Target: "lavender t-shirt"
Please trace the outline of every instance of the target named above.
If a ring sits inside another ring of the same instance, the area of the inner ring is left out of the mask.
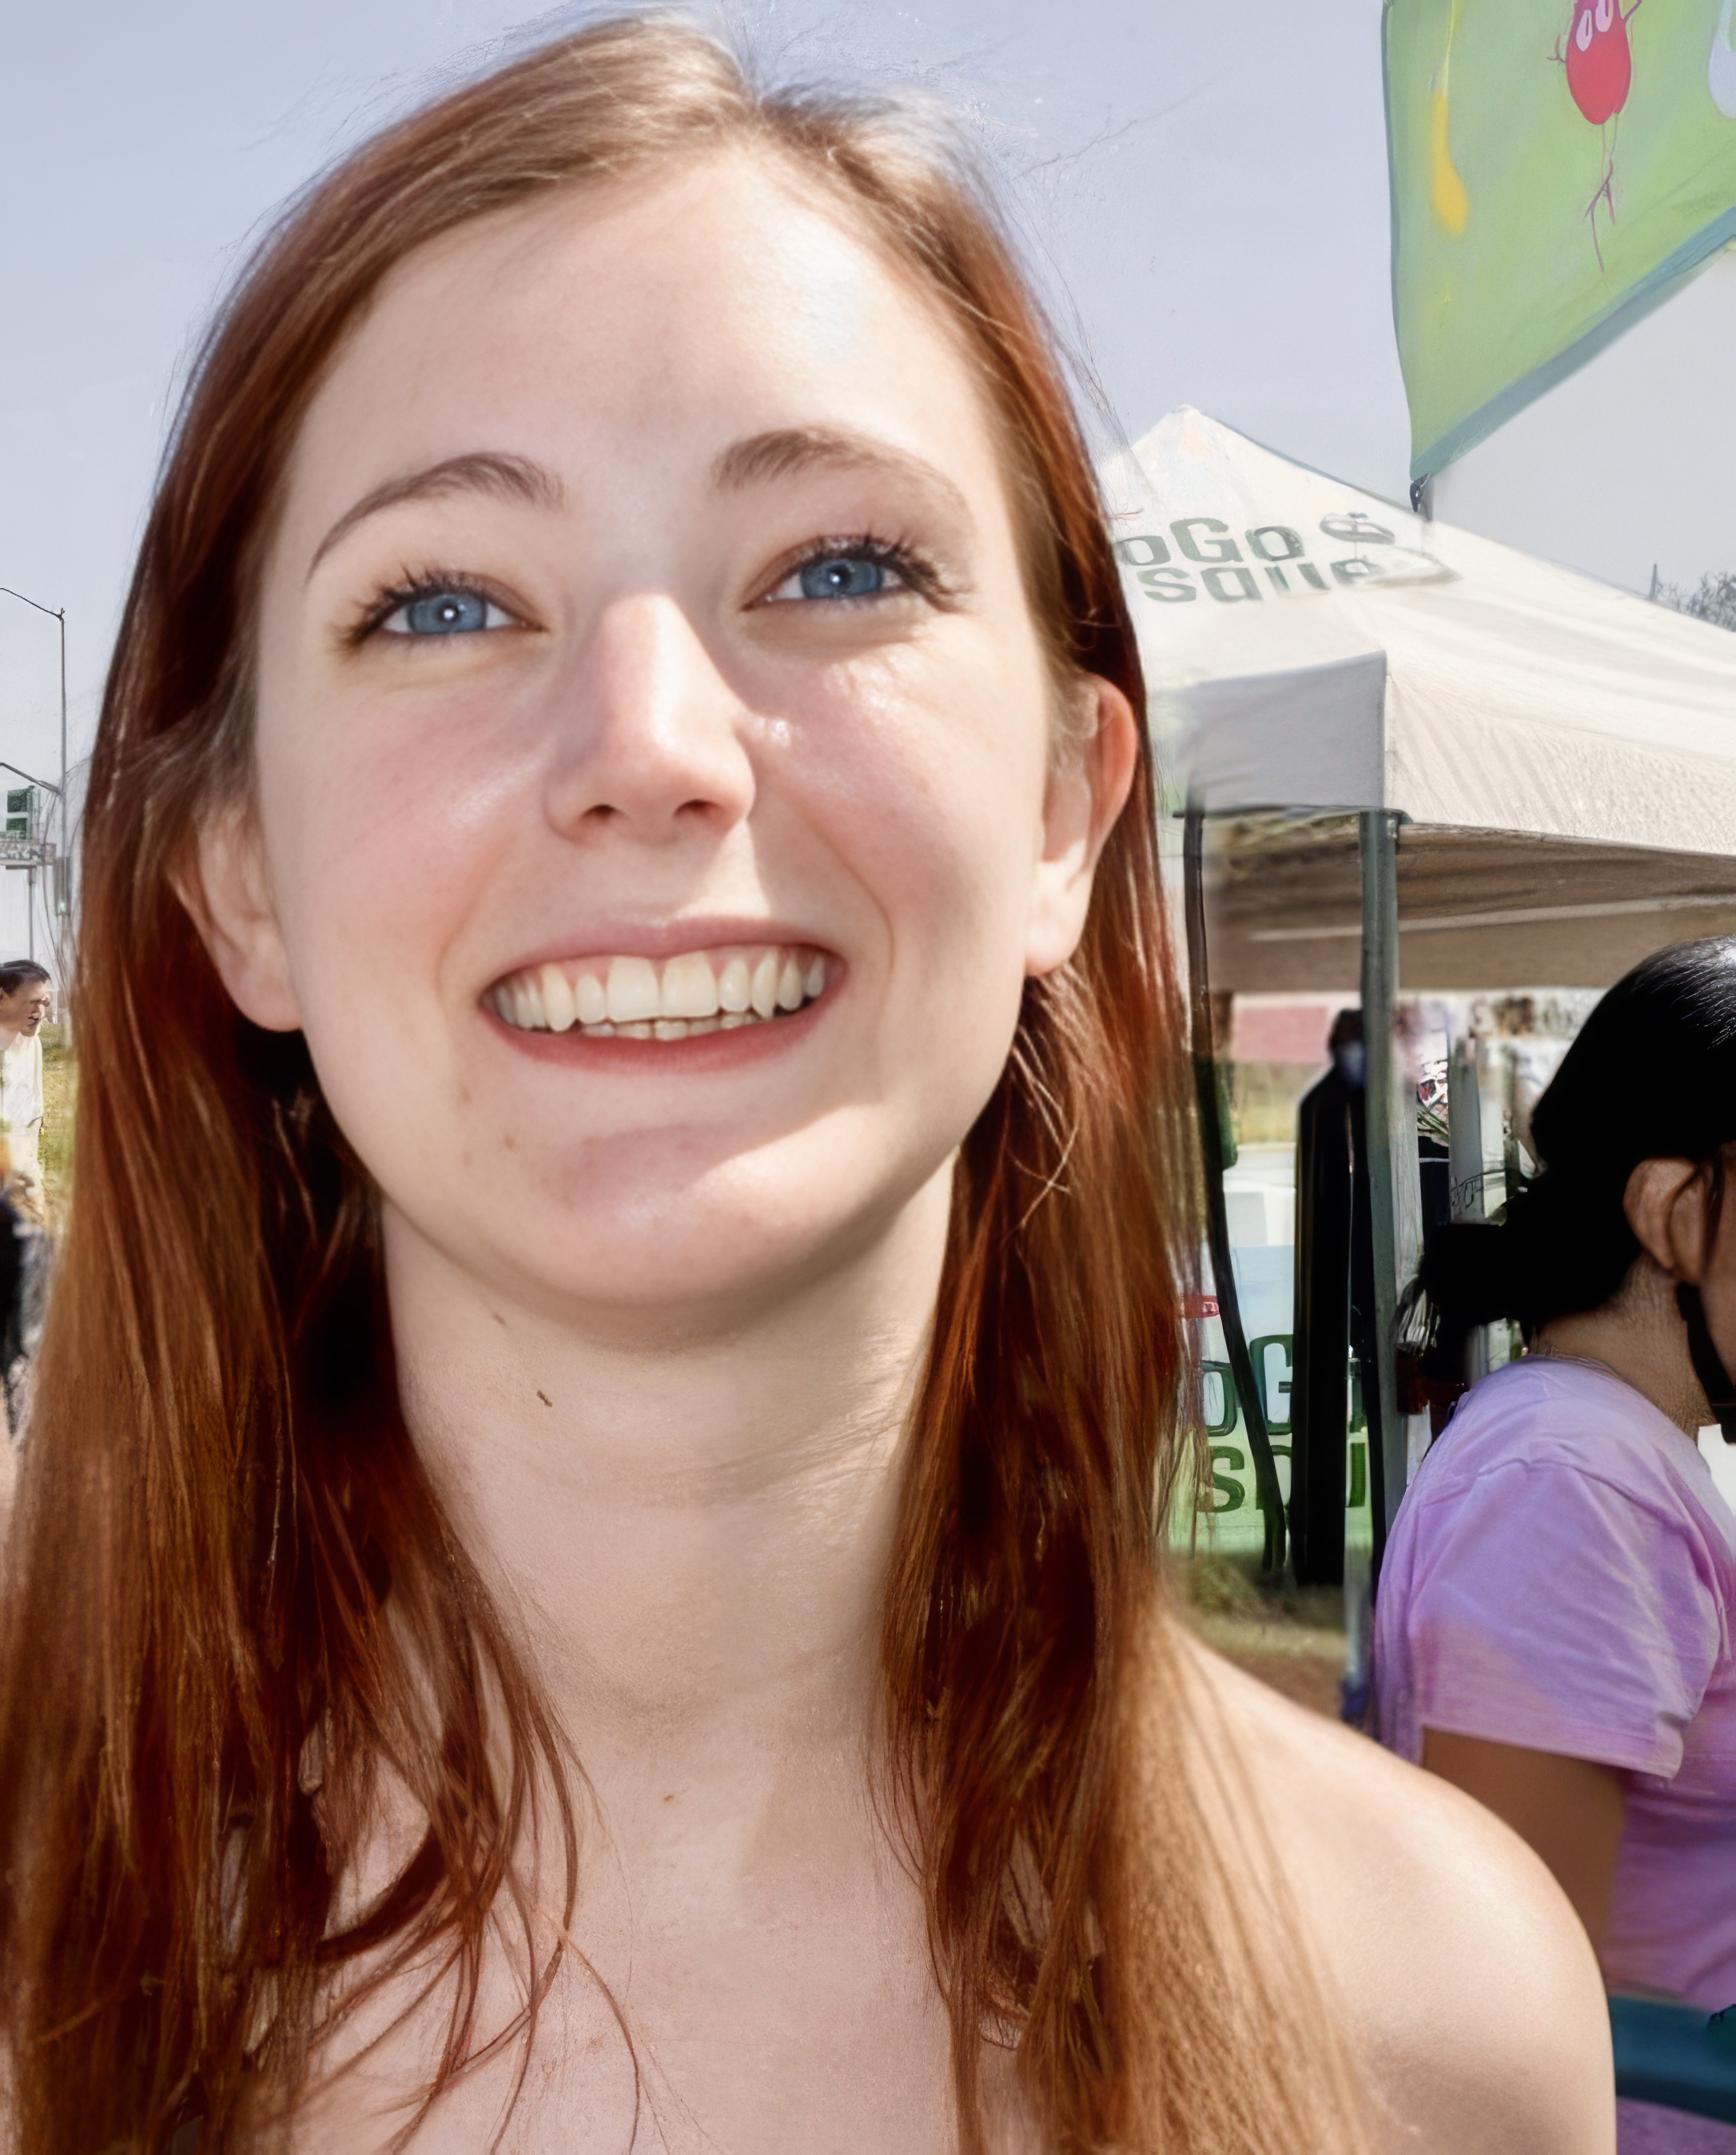
[[[1465,1396],[1404,1497],[1384,1561],[1375,1620],[1375,1672],[1383,1741],[1414,1762],[1426,1727],[1595,1761],[1621,1771],[1627,1796],[1603,1961],[1611,1988],[1663,1994],[1714,2010],[1736,2002],[1736,1524],[1694,1442],[1634,1389],[1593,1364],[1535,1356],[1493,1372]]]

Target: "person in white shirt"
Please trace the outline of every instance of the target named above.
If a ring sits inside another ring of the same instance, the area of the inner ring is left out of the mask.
[[[46,1213],[39,1156],[39,1136],[44,1107],[43,1052],[39,1031],[53,1006],[53,984],[47,970],[30,960],[16,960],[0,966],[0,1133],[5,1136],[10,1155],[9,1193],[23,1213],[38,1224],[45,1224]]]

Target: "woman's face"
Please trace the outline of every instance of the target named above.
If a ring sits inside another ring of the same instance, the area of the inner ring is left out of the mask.
[[[741,1306],[861,1246],[943,1172],[1005,1063],[1025,978],[1064,961],[1082,931],[1092,863],[1129,781],[1134,735],[1124,701],[1097,683],[1079,690],[1090,752],[1052,757],[1057,697],[1026,601],[1001,463],[976,381],[935,309],[782,169],[734,154],[643,184],[576,192],[466,227],[407,259],[342,349],[300,434],[264,579],[259,648],[256,819],[214,820],[202,846],[207,935],[233,994],[259,1023],[303,1029],[334,1114],[383,1190],[389,1236],[413,1236],[497,1292],[602,1310]]]

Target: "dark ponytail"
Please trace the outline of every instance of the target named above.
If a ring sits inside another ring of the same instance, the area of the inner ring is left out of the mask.
[[[1532,1148],[1540,1170],[1508,1202],[1501,1224],[1462,1223],[1431,1236],[1420,1275],[1422,1289],[1446,1333],[1503,1318],[1516,1318],[1528,1338],[1555,1317],[1598,1308],[1617,1293],[1641,1251],[1623,1210],[1627,1184],[1635,1165],[1654,1157],[1712,1164],[1721,1193],[1720,1149],[1736,1138],[1736,937],[1716,937],[1674,945],[1650,956],[1611,989],[1594,1009],[1532,1114]]]

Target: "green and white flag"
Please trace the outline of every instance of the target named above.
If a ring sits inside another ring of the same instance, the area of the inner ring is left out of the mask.
[[[1386,0],[1383,29],[1392,199],[1395,317],[1412,422],[1413,478],[1438,472],[1660,303],[1736,233],[1736,0]]]

